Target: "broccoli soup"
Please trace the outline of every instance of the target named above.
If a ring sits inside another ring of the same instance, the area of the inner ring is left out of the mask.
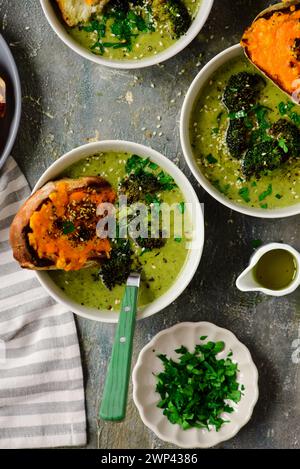
[[[194,108],[190,125],[191,142],[196,161],[205,177],[222,193],[230,199],[240,204],[263,209],[276,209],[299,203],[300,189],[300,107],[293,102],[269,80],[262,76],[243,56],[230,61],[216,72],[205,86]]]
[[[126,210],[128,224],[137,215],[133,213],[134,204],[141,203],[148,209],[147,222],[150,227],[150,215],[151,209],[159,213],[163,203],[174,207],[170,217],[169,238],[164,234],[166,227],[160,215],[159,232],[154,238],[149,228],[149,237],[134,237],[121,238],[117,233],[115,238],[110,238],[111,248],[109,256],[97,267],[83,269],[69,272],[57,270],[49,273],[54,282],[71,298],[82,305],[103,310],[119,310],[125,284],[131,271],[137,271],[141,273],[141,286],[139,294],[139,306],[145,306],[162,295],[172,286],[180,272],[186,260],[188,251],[188,241],[191,231],[189,224],[185,222],[181,233],[177,232],[178,226],[175,222],[175,212],[180,215],[186,214],[184,196],[172,178],[156,164],[147,159],[134,155],[115,153],[103,153],[89,157],[74,164],[65,171],[63,176],[74,178],[85,176],[102,176],[110,183],[117,195],[115,207],[118,214],[117,223],[123,223],[124,210],[121,206],[121,195],[126,197],[128,201]]]
[[[84,15],[78,15],[73,20],[67,12],[62,11],[67,27],[68,32],[73,39],[93,53],[110,59],[121,60],[136,60],[155,55],[165,50],[177,41],[180,37],[186,33],[198,11],[201,0],[142,0],[138,1],[118,0],[111,0],[106,2],[104,7],[94,7],[94,12],[88,17]]]

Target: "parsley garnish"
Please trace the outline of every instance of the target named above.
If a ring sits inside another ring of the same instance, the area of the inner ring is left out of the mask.
[[[285,138],[282,137],[278,139],[278,143],[279,147],[283,149],[284,153],[288,153],[289,151],[289,149],[286,143],[286,142]]]
[[[247,116],[247,111],[243,110],[240,111],[232,113],[229,113],[228,117],[232,120],[237,119],[243,118]]]
[[[218,160],[211,154],[210,154],[206,156],[206,158],[209,164],[214,164],[218,162]]]
[[[95,19],[81,28],[87,32],[97,32],[97,40],[91,47],[92,51],[100,55],[104,54],[106,48],[114,48],[112,49],[125,48],[128,50],[132,50],[132,40],[138,36],[142,32],[150,32],[155,30],[152,16],[148,9],[143,16],[143,12],[137,13],[132,10],[127,12],[113,8],[108,9],[106,13],[100,20]],[[108,20],[112,20],[110,27],[111,32],[120,42],[103,42],[107,32],[108,24],[107,25]]]
[[[249,203],[251,201],[249,192],[249,188],[248,187],[244,187],[240,189],[238,193],[239,193],[239,194],[246,203]]]
[[[149,166],[150,169],[154,170],[158,169],[158,165],[156,163],[152,162],[150,162],[148,166]]]
[[[128,174],[133,173],[137,173],[141,170],[142,170],[147,166],[151,163],[150,162],[149,158],[141,158],[140,156],[133,154],[127,161],[125,167],[125,169]]]
[[[223,186],[222,187],[219,180],[213,180],[212,183],[213,185],[217,190],[225,195],[227,195],[231,187],[231,185],[229,184],[227,184]]]
[[[174,351],[179,355],[179,361],[175,361],[164,355],[158,355],[164,366],[164,371],[156,375],[157,383],[156,390],[161,396],[158,406],[171,423],[180,425],[181,429],[214,427],[218,431],[226,421],[220,416],[224,412],[228,414],[234,412],[234,408],[226,401],[240,402],[242,395],[237,379],[238,365],[231,360],[232,353],[221,359],[217,359],[216,355],[224,350],[224,342],[208,342],[203,344],[196,345],[193,353],[189,352],[187,348],[183,346]],[[207,336],[202,336],[200,340],[205,340]]]
[[[293,101],[289,101],[287,102],[280,102],[278,106],[279,112],[282,116],[287,115],[295,124],[299,126],[300,124],[300,116],[297,112],[293,111],[294,106],[295,108],[295,103],[291,102]]]
[[[289,102],[280,102],[278,106],[279,111],[282,116],[288,114],[295,105],[292,101],[287,101]]]
[[[69,221],[65,221],[64,223],[63,221],[62,228],[63,234],[65,234],[65,235],[73,233],[75,231],[75,227],[73,223]]]
[[[175,188],[176,186],[176,184],[174,180],[171,176],[167,174],[163,171],[161,171],[157,176],[159,181],[162,186],[162,189],[165,190],[171,190]]]
[[[179,212],[182,214],[184,214],[185,210],[185,202],[180,202],[178,205]]]
[[[269,185],[266,191],[262,192],[259,196],[259,201],[263,201],[267,196],[271,195],[273,190],[272,185],[273,184],[269,184]]]

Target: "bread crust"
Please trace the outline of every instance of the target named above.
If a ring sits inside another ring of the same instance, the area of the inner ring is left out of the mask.
[[[93,13],[101,13],[105,5],[111,0],[56,0],[64,20],[68,26],[73,27],[81,23],[88,21]]]
[[[68,193],[77,190],[92,187],[99,190],[112,187],[104,178],[98,177],[83,177],[78,179],[70,179],[66,178],[49,182],[33,194],[28,199],[19,210],[14,219],[10,227],[10,244],[12,248],[14,257],[19,263],[22,268],[34,270],[57,270],[57,268],[51,261],[38,258],[33,249],[29,244],[28,239],[29,225],[30,219],[34,212],[38,210],[41,206],[57,188],[57,185],[62,182],[67,184]],[[84,266],[86,268],[98,265],[101,259],[99,256],[99,259],[89,259]]]

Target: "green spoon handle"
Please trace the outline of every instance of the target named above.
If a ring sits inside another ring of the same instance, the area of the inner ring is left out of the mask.
[[[125,293],[122,302],[119,321],[116,332],[111,359],[109,364],[105,383],[103,396],[99,413],[99,417],[104,420],[115,421],[119,421],[125,418],[130,373],[131,369],[131,363],[133,343],[133,338],[136,320],[137,304],[138,288],[134,286],[126,286]]]

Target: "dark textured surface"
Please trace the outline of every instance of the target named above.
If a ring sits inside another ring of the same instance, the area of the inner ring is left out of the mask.
[[[77,56],[62,43],[49,27],[37,0],[0,0],[0,16],[3,35],[11,45],[20,72],[23,89],[23,111],[21,127],[13,154],[32,185],[47,167],[63,153],[91,139],[121,138],[150,145],[174,160],[189,177],[205,205],[206,233],[205,251],[197,274],[185,293],[170,307],[153,317],[138,323],[135,338],[134,362],[140,349],[160,330],[182,321],[211,321],[234,332],[250,349],[259,371],[260,398],[251,421],[236,437],[219,446],[229,448],[300,448],[300,330],[300,290],[287,298],[275,299],[237,292],[234,285],[236,276],[245,267],[252,252],[251,241],[258,238],[265,242],[282,240],[293,245],[300,250],[299,217],[275,221],[253,219],[230,211],[213,200],[196,184],[183,159],[179,141],[178,122],[182,101],[190,83],[202,66],[217,53],[238,41],[244,27],[269,2],[254,0],[216,0],[209,21],[197,39],[183,52],[160,67],[128,72],[107,69],[93,64]],[[101,392],[115,327],[77,319],[84,367],[90,448],[96,447],[96,409]],[[102,424],[100,442],[102,448],[163,448],[170,447],[156,438],[142,423],[130,397],[126,422],[119,424]],[[162,116],[161,129],[156,129],[157,116]]]

